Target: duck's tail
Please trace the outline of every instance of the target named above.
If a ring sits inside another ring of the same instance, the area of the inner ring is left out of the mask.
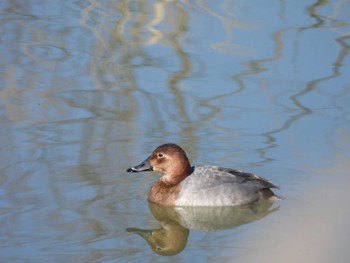
[[[264,188],[259,191],[259,192],[261,196],[262,199],[267,200],[273,202],[281,200],[282,198],[278,196],[269,188]]]

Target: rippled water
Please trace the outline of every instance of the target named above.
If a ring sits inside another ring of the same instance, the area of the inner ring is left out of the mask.
[[[1,1],[0,6],[0,214],[0,258],[2,262],[186,262],[255,262],[263,257],[266,262],[348,262],[350,255],[347,248],[350,238],[349,188],[350,126],[350,35],[349,18],[350,2],[345,0],[322,1],[40,1]],[[249,171],[267,178],[281,187],[278,193],[285,199],[269,208],[265,206],[209,210],[165,210],[147,204],[146,195],[156,176],[148,174],[127,174],[125,169],[144,160],[155,147],[166,142],[176,142],[185,148],[192,163],[210,163]]]

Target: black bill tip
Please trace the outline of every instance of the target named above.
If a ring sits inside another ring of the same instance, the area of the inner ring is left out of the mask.
[[[130,167],[132,168],[128,168],[127,171],[127,172],[132,173],[139,172],[136,170],[134,170],[134,167]]]
[[[150,157],[148,158],[140,164],[136,166],[128,168],[127,171],[127,172],[134,173],[146,171],[153,171],[153,168],[151,164],[150,163]]]

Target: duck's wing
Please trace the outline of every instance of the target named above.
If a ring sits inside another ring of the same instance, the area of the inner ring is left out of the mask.
[[[261,197],[260,191],[271,191],[270,188],[276,188],[278,187],[267,180],[256,175],[229,168],[225,168],[217,166],[205,165],[201,165],[199,166],[195,166],[192,173],[185,180],[181,182],[182,192],[181,190],[177,204],[180,205],[214,205],[218,206],[247,204],[259,200]]]
[[[242,182],[251,180],[257,182],[261,185],[262,188],[275,188],[279,189],[280,188],[266,179],[251,173],[244,172],[236,169],[221,167],[216,167],[217,170],[223,172],[230,174],[237,178],[238,180]]]
[[[280,188],[266,179],[251,173],[244,172],[236,169],[222,167],[218,166],[208,165],[199,165],[192,168],[194,172],[187,178],[200,187],[207,185],[215,186],[227,183],[237,184],[244,185],[249,184],[254,185],[261,189],[268,188]]]

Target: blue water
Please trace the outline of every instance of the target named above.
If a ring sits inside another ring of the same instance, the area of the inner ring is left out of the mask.
[[[0,6],[0,210],[0,262],[182,262],[253,262],[260,257],[269,262],[347,262],[350,256],[343,244],[349,243],[349,196],[350,118],[349,1],[270,1],[1,1]],[[284,198],[270,208],[271,214],[257,213],[253,220],[249,210],[243,217],[245,221],[209,231],[179,222],[168,225],[151,212],[146,199],[149,188],[157,177],[153,174],[128,174],[125,169],[144,160],[156,146],[168,142],[175,142],[182,146],[193,164],[215,164],[239,169],[258,174],[281,186],[277,193]],[[170,258],[152,251],[152,240],[127,229],[141,229],[160,237],[160,243],[176,239],[178,247]]]

